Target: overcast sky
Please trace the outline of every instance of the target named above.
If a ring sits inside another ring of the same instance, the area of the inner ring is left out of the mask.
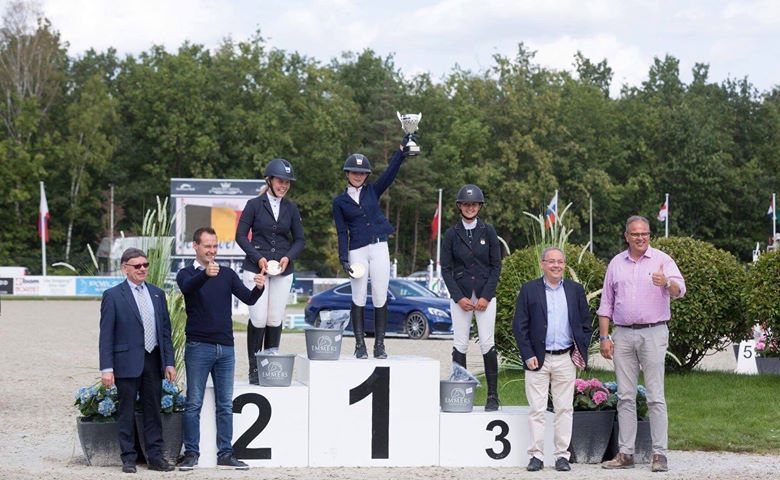
[[[780,84],[780,63],[776,49],[780,43],[780,2],[771,0],[720,1],[538,0],[461,0],[369,1],[347,0],[42,0],[43,11],[70,46],[69,53],[75,56],[91,47],[101,51],[113,45],[119,52],[136,54],[160,43],[173,52],[186,40],[212,48],[228,35],[237,40],[246,39],[259,29],[270,46],[307,55],[325,63],[342,52],[370,48],[382,56],[393,53],[396,64],[406,76],[427,70],[438,80],[456,65],[475,71],[491,67],[494,53],[512,57],[521,41],[537,52],[536,62],[548,67],[571,70],[575,51],[579,50],[594,62],[606,58],[613,71],[613,94],[625,83],[636,85],[645,79],[653,57],[670,54],[680,59],[682,80],[690,81],[690,68],[697,62],[710,63],[710,80],[747,77],[763,92]]]

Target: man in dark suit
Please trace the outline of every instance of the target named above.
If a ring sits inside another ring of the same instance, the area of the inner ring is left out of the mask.
[[[155,286],[145,282],[148,271],[149,263],[144,252],[136,248],[127,248],[121,258],[121,267],[128,280],[105,291],[102,298],[99,343],[101,382],[108,387],[116,383],[119,399],[119,440],[123,465],[122,472],[136,473],[135,427],[134,416],[136,398],[139,394],[143,409],[143,424],[147,463],[150,470],[169,471],[175,469],[163,456],[162,422],[160,413],[161,387],[163,375],[170,381],[175,380],[174,356],[171,334],[171,325],[164,292]]]
[[[550,247],[543,250],[540,263],[543,274],[541,278],[529,281],[523,285],[518,296],[513,325],[514,335],[526,370],[525,379],[525,389],[530,408],[529,420],[530,442],[528,452],[531,457],[526,470],[537,471],[543,469],[545,411],[547,406],[548,392],[552,393],[555,416],[555,469],[561,471],[570,471],[568,447],[571,439],[573,415],[573,401],[576,367],[585,368],[587,361],[587,351],[592,331],[592,322],[584,289],[579,283],[563,279],[565,260],[563,251],[556,247]]]

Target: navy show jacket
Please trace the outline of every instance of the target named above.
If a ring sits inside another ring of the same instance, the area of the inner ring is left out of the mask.
[[[501,269],[501,250],[497,235],[493,227],[477,218],[477,225],[472,231],[472,239],[469,243],[468,234],[460,219],[446,231],[442,243],[441,260],[442,276],[452,299],[456,302],[465,297],[470,300],[474,291],[477,298],[484,298],[490,301],[494,297]]]
[[[266,192],[248,201],[241,215],[236,232],[236,241],[246,254],[242,268],[253,273],[259,273],[258,261],[262,258],[279,261],[285,255],[290,260],[283,274],[288,275],[294,273],[294,260],[299,256],[305,245],[303,228],[300,213],[297,206],[285,198],[281,200],[278,221],[274,217],[272,209]],[[250,242],[248,235],[250,229],[253,234]]]
[[[332,208],[338,238],[339,262],[348,261],[348,251],[357,249],[375,242],[380,238],[395,232],[394,228],[382,213],[379,202],[379,198],[394,180],[405,157],[399,148],[394,153],[387,168],[373,184],[364,184],[361,190],[359,204],[354,201],[345,190],[333,199]]]

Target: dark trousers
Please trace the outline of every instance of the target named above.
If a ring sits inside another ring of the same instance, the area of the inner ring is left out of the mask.
[[[135,463],[138,455],[135,449],[135,401],[138,394],[140,399],[143,410],[143,428],[147,461],[156,461],[163,458],[162,420],[160,410],[162,384],[162,371],[159,347],[155,347],[151,353],[145,353],[143,370],[141,376],[132,378],[115,378],[119,400],[118,425],[122,463]]]

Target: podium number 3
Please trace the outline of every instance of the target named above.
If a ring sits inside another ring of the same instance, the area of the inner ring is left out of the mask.
[[[368,396],[372,395],[372,420],[371,453],[371,459],[389,459],[389,393],[390,367],[376,367],[370,376],[363,382],[349,391],[349,404],[352,405],[359,402]]]
[[[233,400],[233,412],[239,414],[241,413],[245,405],[252,404],[258,407],[258,415],[254,422],[236,441],[233,446],[235,457],[241,459],[262,460],[270,460],[272,456],[271,448],[248,448],[248,445],[263,431],[270,421],[272,411],[270,402],[264,396],[255,393],[241,394]]]
[[[501,443],[503,448],[500,452],[496,452],[493,448],[486,449],[486,452],[489,457],[495,460],[503,459],[508,456],[511,450],[511,444],[506,438],[509,432],[509,428],[507,423],[501,420],[494,420],[487,424],[486,431],[493,431],[496,427],[500,427],[500,432],[495,436],[495,441]]]

